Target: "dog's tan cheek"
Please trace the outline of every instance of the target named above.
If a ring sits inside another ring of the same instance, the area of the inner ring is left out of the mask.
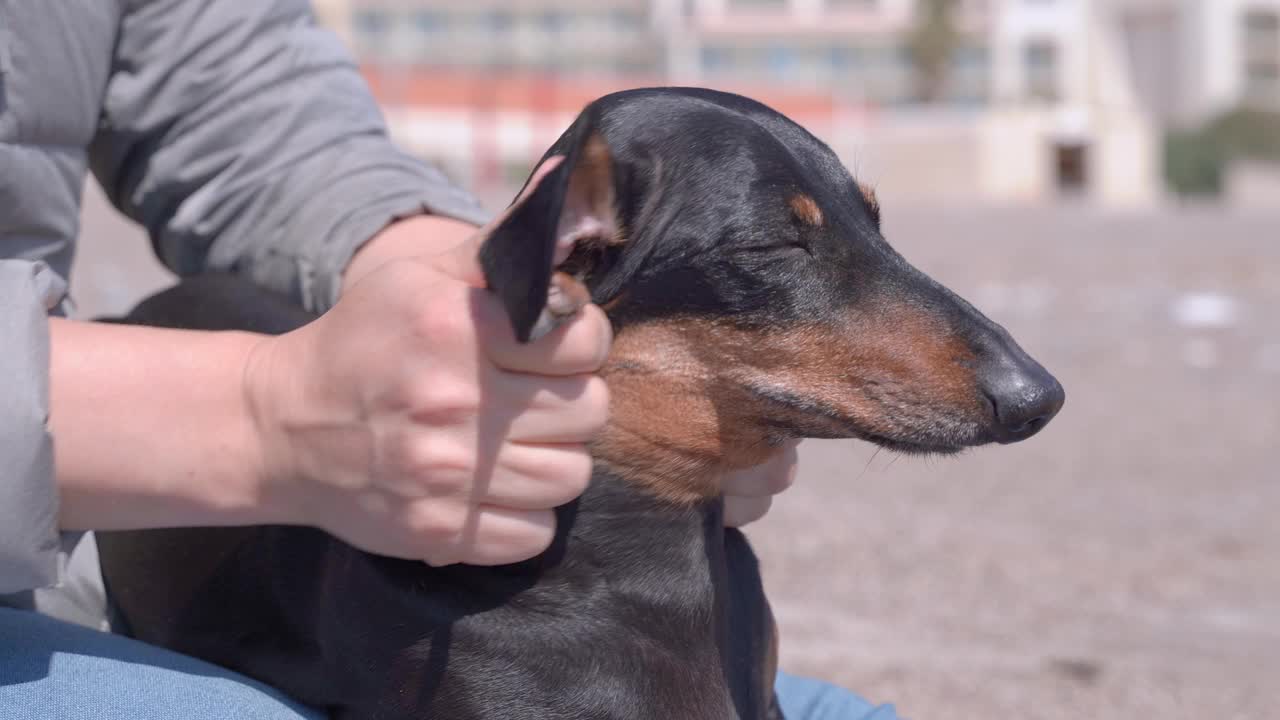
[[[950,416],[977,411],[974,374],[964,359],[973,357],[967,346],[929,318],[902,311],[861,320],[772,331],[748,331],[712,321],[688,319],[646,323],[620,330],[603,372],[612,396],[610,423],[591,448],[597,462],[615,474],[671,502],[690,503],[719,494],[719,479],[724,472],[761,464],[779,451],[770,435],[778,424],[804,428],[831,421],[835,432],[844,431],[851,422],[870,433],[890,435],[935,414]],[[794,396],[819,403],[843,418],[844,422],[811,416],[801,409],[785,407],[753,392],[752,387],[774,387]]]
[[[883,435],[934,416],[938,419],[983,412],[972,367],[973,353],[965,342],[948,331],[944,323],[910,308],[865,315],[834,322],[763,333],[746,333],[732,342],[705,340],[703,345],[717,348],[725,359],[725,371],[742,383],[776,387],[792,395],[815,401],[869,432]],[[774,406],[756,411],[784,421],[788,412]],[[799,426],[809,426],[813,419],[798,418]]]
[[[697,321],[647,323],[620,331],[602,374],[610,385],[611,398],[610,423],[591,448],[598,463],[624,479],[641,485],[666,500],[687,504],[719,494],[719,481],[724,472],[760,464],[777,452],[754,421],[762,410],[757,400],[721,377],[707,360],[732,349],[699,347],[709,336]]]
[[[854,376],[866,387],[868,396],[892,397],[902,404],[911,404],[917,413],[946,415],[967,414],[978,407],[979,394],[973,368],[974,353],[967,343],[949,330],[944,322],[914,309],[902,308],[848,321],[837,336],[831,339],[838,351],[846,354]],[[899,424],[902,419],[885,417],[882,424]],[[879,412],[886,411],[881,402]]]

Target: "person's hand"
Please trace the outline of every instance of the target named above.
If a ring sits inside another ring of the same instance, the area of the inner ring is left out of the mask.
[[[798,459],[797,451],[798,441],[787,442],[782,451],[761,465],[732,473],[726,477],[723,487],[725,498],[724,524],[728,527],[740,527],[760,519],[768,512],[774,495],[782,492],[793,484],[796,476]]]
[[[503,564],[527,559],[545,550],[554,536],[553,508],[580,495],[590,479],[591,461],[584,444],[606,423],[609,396],[603,380],[593,374],[604,363],[612,336],[602,310],[591,305],[549,335],[525,346],[516,342],[501,303],[485,290],[475,255],[485,234],[483,230],[459,245],[424,256],[362,263],[336,306],[307,327],[263,342],[250,361],[245,380],[263,442],[269,494],[292,511],[295,522],[316,525],[363,549],[390,556],[421,559],[431,564]],[[413,221],[404,221],[381,247],[410,246]]]

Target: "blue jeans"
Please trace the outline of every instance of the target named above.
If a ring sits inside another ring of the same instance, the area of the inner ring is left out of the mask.
[[[0,608],[0,720],[174,720],[322,720],[324,714],[295,702],[264,685],[217,666],[128,639],[57,621],[31,612]],[[845,691],[817,681],[780,675],[777,682],[778,697],[789,720],[897,720],[892,707],[876,708]]]

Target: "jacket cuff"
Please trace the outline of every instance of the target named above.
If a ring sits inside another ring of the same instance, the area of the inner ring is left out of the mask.
[[[431,168],[423,168],[424,174],[430,177],[416,186],[414,191],[382,197],[360,208],[335,229],[334,238],[317,257],[320,267],[313,286],[304,295],[304,300],[313,310],[322,311],[336,303],[341,292],[343,275],[353,256],[364,244],[390,225],[400,220],[424,214],[444,217],[480,226],[489,221],[489,215],[471,195],[450,185],[441,173]],[[368,196],[374,196],[377,188],[367,186]],[[423,185],[431,188],[422,190]]]
[[[0,594],[53,585],[59,578],[58,498],[54,473],[53,441],[48,428],[49,400],[49,337],[48,314],[65,296],[66,284],[44,263],[19,260],[0,260],[0,347],[5,348],[0,354]]]
[[[472,195],[452,185],[441,172],[393,148],[382,138],[376,146],[359,148],[372,151],[359,160],[352,159],[345,174],[313,194],[295,216],[302,220],[289,227],[280,242],[262,249],[247,268],[255,282],[299,298],[308,311],[325,312],[339,299],[344,271],[358,248],[396,220],[428,213],[483,226],[490,216]]]

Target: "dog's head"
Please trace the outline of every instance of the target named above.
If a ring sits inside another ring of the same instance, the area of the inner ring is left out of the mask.
[[[526,339],[546,301],[556,244],[572,250],[558,269],[581,280],[615,325],[615,344],[604,371],[614,397],[610,426],[595,447],[596,458],[619,474],[662,485],[664,478],[715,478],[716,471],[755,464],[789,437],[859,438],[905,452],[948,453],[987,442],[1016,442],[1037,433],[1058,411],[1065,397],[1059,382],[1020,348],[1004,329],[902,259],[882,238],[876,197],[855,181],[828,147],[787,118],[752,100],[705,89],[634,90],[606,97],[590,105],[547,154],[566,159],[518,203],[487,242],[481,256],[491,288],[503,297],[518,335]]]

